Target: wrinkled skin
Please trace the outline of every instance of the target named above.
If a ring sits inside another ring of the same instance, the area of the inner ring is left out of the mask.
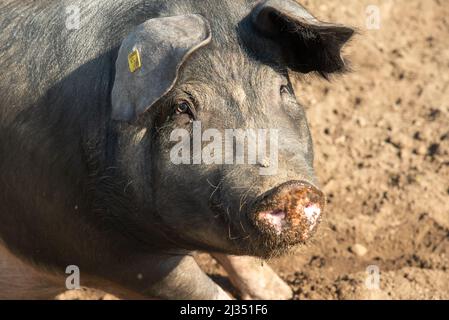
[[[282,137],[289,137],[279,150],[280,157],[279,174],[272,176],[259,176],[259,166],[229,165],[217,165],[177,166],[172,164],[167,153],[162,153],[173,145],[169,140],[170,134],[174,128],[191,128],[188,115],[176,115],[162,124],[163,128],[158,131],[159,142],[157,146],[158,152],[156,178],[161,187],[155,191],[157,211],[165,213],[162,217],[166,224],[174,228],[178,225],[183,228],[183,238],[194,242],[196,246],[206,245],[205,249],[213,248],[240,254],[252,254],[260,256],[268,256],[280,247],[273,247],[258,236],[246,217],[247,210],[258,196],[286,181],[293,180],[313,181],[312,160],[312,146],[303,108],[297,104],[292,91],[280,95],[279,89],[283,83],[291,88],[288,78],[269,67],[244,58],[233,63],[240,70],[233,70],[226,65],[229,61],[223,57],[217,65],[207,66],[207,60],[203,58],[189,64],[177,89],[168,98],[168,104],[160,107],[170,109],[170,102],[185,98],[183,92],[187,92],[197,100],[196,116],[204,128],[216,128],[222,131],[227,128],[257,128],[258,123],[264,128],[283,128]],[[236,79],[226,83],[220,77],[227,79]],[[220,55],[218,48],[212,55],[216,56]],[[174,175],[166,176],[164,172],[174,172]],[[177,205],[180,201],[185,204],[181,207]],[[197,229],[205,231],[198,233]]]
[[[257,226],[254,211],[262,196],[288,181],[301,181],[315,186],[312,143],[304,111],[295,99],[286,66],[277,59],[280,49],[272,40],[257,38],[245,20],[255,1],[134,1],[101,2],[73,1],[7,1],[0,4],[0,154],[0,237],[4,247],[29,265],[61,275],[69,264],[80,266],[83,284],[104,288],[122,296],[130,292],[146,297],[171,298],[224,299],[228,296],[204,274],[189,255],[193,249],[214,253],[268,257],[281,254],[293,245],[303,242],[298,236],[282,236]],[[110,117],[110,94],[118,48],[125,35],[137,25],[153,17],[183,14],[187,12],[200,13],[211,22],[213,39],[211,44],[194,53],[183,66],[175,87],[135,122],[112,121]],[[177,128],[191,129],[193,120],[201,121],[203,129],[254,128],[279,128],[279,171],[273,176],[259,176],[260,165],[174,165],[169,158],[171,148],[170,133]],[[79,4],[82,9],[82,29],[65,30],[65,5]],[[274,280],[271,289],[282,288],[280,298],[289,298],[288,288],[270,271],[263,271],[263,276]],[[176,113],[180,101],[188,101],[193,110],[189,113]],[[263,57],[247,49],[265,43]],[[242,292],[244,297],[277,298],[269,295]],[[233,266],[220,258],[232,273]],[[65,280],[55,280],[56,285],[63,286]],[[19,298],[31,295],[20,291]]]

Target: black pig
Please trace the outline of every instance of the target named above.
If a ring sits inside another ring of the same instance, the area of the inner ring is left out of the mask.
[[[296,101],[289,76],[315,72],[325,77],[346,70],[340,50],[353,34],[353,30],[343,26],[320,22],[293,0],[173,0],[55,1],[7,0],[0,3],[0,263],[0,298],[48,298],[64,290],[67,265],[80,269],[81,285],[96,287],[126,297],[149,297],[175,299],[225,299],[229,296],[202,272],[190,254],[196,250],[212,253],[225,268],[244,298],[289,298],[292,292],[268,266],[261,266],[254,257],[269,258],[283,253],[294,245],[303,243],[315,232],[325,201],[313,173],[313,148],[304,110]],[[249,131],[266,138],[253,140]],[[248,157],[236,159],[248,148]],[[258,144],[256,157],[253,149],[255,140]]]

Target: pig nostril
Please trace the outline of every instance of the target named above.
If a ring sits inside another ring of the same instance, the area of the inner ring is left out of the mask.
[[[312,229],[314,228],[321,214],[321,209],[318,205],[314,204],[310,204],[304,208],[304,214],[308,221],[310,226],[309,228]]]
[[[286,218],[287,214],[284,212],[280,210],[275,210],[271,211],[267,211],[261,212],[258,215],[258,219],[265,222],[265,223],[273,228],[278,235],[280,235],[285,227],[286,227]]]

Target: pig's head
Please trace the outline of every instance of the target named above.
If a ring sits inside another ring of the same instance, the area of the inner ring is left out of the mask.
[[[325,200],[314,176],[312,142],[304,110],[295,97],[288,74],[315,72],[325,75],[343,71],[345,66],[340,54],[341,47],[353,34],[352,29],[318,21],[296,2],[285,0],[271,0],[260,3],[238,18],[209,21],[202,16],[192,14],[152,19],[140,26],[123,41],[117,61],[116,76],[112,96],[112,116],[119,124],[122,171],[129,181],[140,210],[135,219],[143,234],[153,232],[155,227],[171,241],[181,247],[267,257],[281,253],[291,246],[305,242],[314,233],[323,212]],[[243,150],[244,157],[236,160]],[[237,138],[228,129],[241,129],[233,132]]]

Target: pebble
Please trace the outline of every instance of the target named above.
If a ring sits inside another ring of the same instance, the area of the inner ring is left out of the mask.
[[[417,151],[417,154],[422,155],[426,155],[427,153],[427,147],[424,145],[420,144],[420,146],[418,147],[416,151]]]
[[[335,143],[338,144],[344,144],[346,141],[346,136],[343,135],[341,136],[335,140]]]
[[[350,248],[351,252],[352,252],[358,256],[362,257],[362,256],[366,255],[367,251],[368,251],[367,248],[360,244],[355,244]]]

